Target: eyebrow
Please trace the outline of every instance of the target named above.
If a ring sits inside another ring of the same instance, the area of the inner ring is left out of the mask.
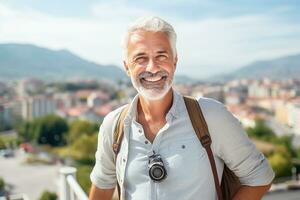
[[[167,54],[169,53],[165,50],[160,50],[155,53],[162,54]]]
[[[139,52],[141,53],[138,53],[132,57],[135,58],[141,56],[143,56],[147,54],[143,52]]]

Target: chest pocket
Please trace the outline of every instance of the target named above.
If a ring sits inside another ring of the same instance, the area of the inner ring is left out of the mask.
[[[175,156],[182,157],[182,159],[185,159],[186,156],[191,157],[195,158],[194,159],[198,158],[199,159],[204,156],[206,152],[205,151],[197,137],[195,136],[196,137],[192,137],[174,140],[175,141],[170,142],[168,149],[169,155],[171,156]]]
[[[201,179],[199,178],[205,177],[206,174],[210,172],[210,167],[207,155],[205,150],[202,146],[200,142],[197,137],[188,137],[190,138],[185,138],[178,140],[173,141],[169,144],[168,151],[168,157],[166,158],[167,164],[167,169],[169,173],[167,180],[170,184],[174,183],[189,184],[194,182]]]

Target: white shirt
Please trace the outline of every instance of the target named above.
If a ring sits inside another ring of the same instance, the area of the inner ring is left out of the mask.
[[[100,128],[99,137],[98,149],[96,153],[96,163],[91,175],[91,180],[97,187],[105,189],[114,188],[118,179],[121,189],[121,200],[174,200],[179,199],[192,200],[196,199],[211,200],[217,199],[211,167],[205,150],[198,139],[194,131],[187,112],[182,95],[174,91],[173,94],[173,104],[166,116],[167,123],[159,131],[152,144],[145,138],[142,126],[135,120],[138,95],[134,98],[124,122],[124,136],[120,151],[117,158],[116,167],[114,163],[114,153],[112,149],[113,135],[113,129],[122,107],[112,112],[106,116]],[[208,126],[212,141],[211,147],[214,154],[219,180],[221,180],[224,165],[224,161],[229,168],[239,177],[242,184],[252,186],[265,185],[270,183],[274,179],[274,174],[263,154],[258,151],[255,146],[248,138],[240,123],[226,108],[223,104],[215,100],[208,98],[200,98],[198,101]],[[148,175],[148,157],[153,150],[161,155],[168,174],[166,179],[158,183],[153,182]]]

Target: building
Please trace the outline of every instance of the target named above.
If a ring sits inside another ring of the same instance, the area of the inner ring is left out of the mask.
[[[293,101],[295,102],[290,102],[288,105],[288,125],[292,127],[294,133],[298,135],[300,135],[300,102],[299,102]]]
[[[223,88],[220,86],[208,86],[206,87],[202,87],[200,90],[196,89],[195,90],[191,95],[197,98],[201,97],[205,97],[212,98],[221,102],[224,103],[224,95]]]
[[[27,120],[31,120],[50,114],[54,114],[56,111],[56,103],[54,99],[50,96],[40,95],[39,96],[31,97],[24,98],[22,102],[22,115],[23,119]]]
[[[40,80],[31,78],[33,79],[29,79],[21,80],[18,85],[17,90],[17,95],[21,97],[34,95],[42,91],[42,90],[44,86],[44,82]]]
[[[110,100],[110,96],[107,94],[103,92],[99,91],[95,92],[94,92],[90,94],[87,98],[87,105],[90,107],[94,107],[99,106],[109,101]]]
[[[10,128],[13,123],[13,113],[12,108],[10,104],[6,103],[7,104],[1,104],[0,107],[0,129],[4,130]]]
[[[55,100],[56,104],[56,108],[59,109],[64,109],[73,107],[79,104],[79,100],[75,94],[73,93],[69,93],[65,92],[67,93],[57,93],[53,95],[53,99]]]

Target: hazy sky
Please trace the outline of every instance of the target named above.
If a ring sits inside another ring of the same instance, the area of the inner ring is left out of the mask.
[[[121,38],[130,22],[141,16],[150,15],[157,15],[170,22],[174,27],[178,36],[178,42],[177,46],[179,57],[178,74],[184,74],[198,78],[206,77],[213,74],[227,72],[254,61],[258,60],[275,58],[300,52],[300,1],[253,0],[249,1],[243,0],[236,1],[228,0],[219,1],[207,0],[195,0],[187,1],[179,0],[165,1],[159,0],[146,1],[142,0],[130,1],[70,0],[0,0],[0,43],[12,42],[17,43],[29,43],[53,49],[67,49],[84,58],[102,64],[111,64],[122,65],[122,51],[120,45]]]

